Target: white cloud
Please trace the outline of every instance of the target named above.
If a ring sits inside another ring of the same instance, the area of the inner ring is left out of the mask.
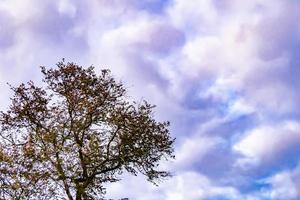
[[[224,195],[231,199],[247,199],[238,195],[237,189],[216,185],[210,176],[185,170],[212,152],[227,160],[237,159],[236,164],[248,169],[273,161],[299,144],[300,134],[300,123],[284,118],[298,112],[299,102],[297,60],[299,37],[299,3],[295,1],[249,0],[228,0],[224,1],[208,0],[197,0],[193,1],[179,0],[170,1],[163,12],[154,14],[136,7],[137,1],[123,1],[95,0],[90,2],[62,0],[56,2],[48,1],[25,0],[21,2],[13,0],[0,2],[1,17],[6,20],[0,21],[6,28],[0,32],[0,50],[0,86],[2,93],[0,100],[0,107],[5,107],[9,95],[8,88],[4,83],[9,82],[15,83],[31,79],[40,80],[38,65],[52,66],[63,57],[68,61],[74,61],[84,66],[95,65],[97,71],[101,68],[111,68],[113,73],[124,81],[134,99],[143,97],[158,105],[156,116],[164,120],[171,120],[173,134],[179,138],[176,148],[177,160],[173,166],[181,169],[180,173],[159,189],[154,189],[138,178],[138,184],[132,179],[128,182],[117,183],[110,191],[116,195],[128,191],[132,198],[147,199],[200,199],[217,195]],[[290,175],[284,174],[270,180],[278,190],[272,192],[270,199],[287,193],[291,199],[295,193],[291,184]],[[244,130],[236,130],[227,123],[238,121],[239,116],[255,114],[256,120],[262,126],[254,127],[242,134]],[[232,158],[233,155],[223,155],[224,152],[214,152],[219,146],[226,146],[242,156]],[[240,140],[231,147],[236,138],[236,131],[240,134]],[[252,199],[260,199],[261,195],[253,194]],[[290,185],[291,191],[282,186]],[[226,111],[220,113],[220,107]],[[297,78],[290,80],[292,75]],[[193,102],[196,106],[190,106]]]
[[[77,9],[72,3],[70,0],[60,0],[58,4],[58,11],[61,13],[65,13],[70,16],[73,17],[75,16]]]
[[[128,197],[129,199],[136,200],[142,199],[145,200],[156,200],[160,199],[169,200],[186,200],[184,199],[195,200],[220,197],[220,196],[228,198],[233,200],[237,199],[241,199],[241,195],[235,188],[227,186],[219,186],[215,184],[208,178],[196,172],[191,171],[187,171],[180,174],[176,175],[172,178],[168,180],[163,183],[161,183],[159,187],[155,187],[144,181],[141,176],[135,177],[128,177],[119,183],[115,183],[111,184],[107,191],[107,196],[110,198],[115,198]]]
[[[168,8],[168,12],[171,22],[185,31],[187,40],[179,54],[167,58],[167,62],[173,68],[168,68],[178,75],[172,75],[170,82],[172,82],[172,92],[177,93],[182,88],[187,87],[186,84],[191,80],[196,84],[204,80],[212,80],[214,83],[211,88],[219,87],[218,82],[222,82],[222,87],[228,90],[235,91],[245,96],[245,103],[254,109],[263,112],[275,112],[282,114],[293,111],[293,108],[298,105],[298,97],[285,78],[281,74],[286,73],[290,70],[288,66],[290,61],[289,53],[283,51],[286,45],[285,40],[288,36],[288,32],[297,32],[297,25],[294,21],[297,17],[296,11],[297,7],[292,3],[288,3],[281,1],[275,4],[268,0],[252,1],[227,1],[222,8],[218,8],[215,1],[204,1],[200,0],[195,3],[177,0]],[[265,54],[274,54],[273,58],[267,58],[262,55]],[[279,18],[283,29],[277,29]],[[282,95],[288,97],[282,104]],[[196,29],[187,27],[191,22]],[[287,10],[291,10],[291,15],[287,15]],[[211,29],[207,33],[203,29]],[[191,36],[189,32],[194,33]],[[177,67],[174,67],[174,62]]]
[[[172,181],[166,190],[166,200],[186,200],[184,199],[195,200],[209,198],[220,196],[229,198],[233,200],[235,199],[239,199],[239,192],[235,188],[229,187],[221,187],[213,184],[209,179],[202,175],[194,172],[185,172],[180,175],[173,178],[176,179]]]
[[[294,168],[281,171],[280,171],[269,177],[261,180],[262,183],[267,184],[271,187],[269,187],[264,189],[264,197],[266,197],[272,199],[284,200],[287,199],[299,199],[300,195],[300,166],[299,164]]]
[[[300,123],[293,121],[286,121],[276,125],[262,126],[250,131],[243,136],[240,141],[233,146],[233,150],[243,155],[243,157],[237,160],[237,165],[249,167],[248,165],[259,165],[269,161],[276,160],[281,158],[279,156],[290,148],[293,148],[294,145],[299,145],[300,137]]]
[[[272,188],[269,192],[269,197],[270,195],[271,199],[278,199],[282,200],[287,199],[294,199],[300,196],[299,195],[298,187],[294,182],[292,179],[291,174],[288,172],[281,172],[267,179],[266,183],[267,183],[271,184]]]
[[[225,141],[224,142],[221,138],[215,137],[211,137],[201,136],[195,137],[194,135],[194,137],[185,139],[181,146],[177,149],[176,154],[176,166],[179,167],[190,167],[194,165],[195,163],[200,162],[203,156],[214,148],[218,145],[222,145]]]

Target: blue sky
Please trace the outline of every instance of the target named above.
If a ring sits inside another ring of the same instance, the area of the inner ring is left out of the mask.
[[[300,48],[300,1],[294,0],[118,0],[60,0],[56,1],[44,0],[1,0],[0,6],[0,109],[5,109],[8,105],[11,93],[6,83],[18,84],[30,80],[40,83],[41,77],[39,70],[40,65],[52,67],[63,58],[85,66],[95,65],[97,71],[103,68],[109,68],[117,78],[122,80],[128,88],[130,96],[135,100],[146,99],[157,106],[155,113],[157,120],[170,120],[172,134],[176,139],[176,160],[166,163],[162,163],[162,167],[173,171],[174,177],[163,182],[157,187],[149,183],[141,176],[136,177],[126,176],[119,182],[107,186],[107,197],[112,198],[128,197],[133,200],[187,200],[236,199],[255,200],[266,199],[287,200],[300,199],[300,101],[299,90],[300,60],[298,55]]]

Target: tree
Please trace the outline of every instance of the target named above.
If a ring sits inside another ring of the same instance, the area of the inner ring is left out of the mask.
[[[173,147],[174,140],[170,136],[168,128],[170,122],[158,122],[154,119],[153,112],[154,106],[145,101],[138,103],[129,101],[123,84],[115,81],[109,70],[102,70],[98,77],[94,71],[94,67],[84,68],[73,63],[66,63],[62,61],[57,64],[57,68],[47,69],[41,66],[41,71],[44,77],[42,87],[38,87],[31,81],[26,84],[22,84],[17,87],[11,87],[14,95],[11,99],[11,104],[7,111],[1,112],[0,119],[1,123],[0,162],[0,198],[5,199],[67,199],[71,200],[92,199],[100,199],[105,192],[104,183],[119,181],[121,173],[128,172],[134,175],[140,173],[146,176],[149,181],[156,183],[165,177],[171,176],[169,172],[158,170],[160,160],[174,158]]]

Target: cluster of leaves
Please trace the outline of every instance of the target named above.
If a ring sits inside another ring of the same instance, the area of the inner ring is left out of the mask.
[[[14,92],[9,109],[5,112],[1,112],[0,119],[1,124],[0,161],[0,199],[67,199],[71,200],[90,199],[100,199],[105,190],[103,183],[118,181],[121,174],[126,171],[134,175],[142,173],[154,184],[162,178],[171,175],[166,171],[161,171],[157,169],[162,158],[166,159],[174,158],[172,145],[174,141],[170,136],[168,128],[170,122],[157,122],[153,117],[153,106],[145,101],[141,103],[129,102],[123,84],[116,82],[108,70],[102,70],[100,76],[96,75],[93,66],[86,69],[73,63],[59,62],[54,70],[42,67],[44,87],[38,87],[32,82],[11,88]]]

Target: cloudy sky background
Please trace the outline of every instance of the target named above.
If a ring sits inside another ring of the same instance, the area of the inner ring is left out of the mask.
[[[0,0],[0,106],[2,110],[7,107],[11,93],[6,83],[18,84],[25,81],[32,80],[39,83],[42,78],[38,67],[42,65],[52,67],[63,58],[85,66],[95,65],[97,71],[103,68],[110,68],[115,76],[128,86],[130,95],[134,100],[145,99],[157,105],[156,114],[157,120],[171,120],[171,132],[176,139],[176,160],[162,165],[173,172],[174,177],[161,183],[159,188],[149,183],[142,177],[127,177],[122,181],[108,186],[107,197],[114,198],[128,197],[133,200],[206,200],[243,199],[247,200],[274,199],[292,200],[300,198],[300,78],[300,23],[300,1],[294,0],[89,0],[60,0],[56,1],[44,0]]]

